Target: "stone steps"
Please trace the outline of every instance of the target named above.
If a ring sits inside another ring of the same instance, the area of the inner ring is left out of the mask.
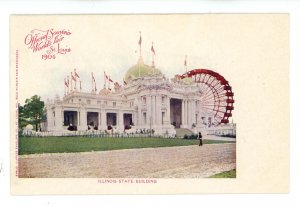
[[[186,128],[175,128],[176,133],[176,137],[178,138],[182,138],[185,136],[183,135],[188,135],[189,136],[195,133],[192,132],[192,131]]]

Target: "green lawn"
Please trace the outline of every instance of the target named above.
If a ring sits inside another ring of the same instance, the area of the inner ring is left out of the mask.
[[[198,144],[199,140],[170,139],[162,138],[98,138],[76,137],[45,137],[41,138],[33,137],[19,137],[19,155],[25,154],[46,153],[78,152],[98,151],[115,150],[121,149],[142,148],[160,147],[181,146],[194,145]],[[231,143],[228,141],[204,140],[204,144],[221,143]]]
[[[212,178],[236,178],[236,169],[234,169],[232,170],[223,172],[216,174],[212,176],[209,177]]]

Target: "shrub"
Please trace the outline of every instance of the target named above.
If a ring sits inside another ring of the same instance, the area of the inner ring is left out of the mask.
[[[188,135],[186,133],[183,138],[185,139],[189,139]]]
[[[193,134],[191,135],[190,135],[189,139],[197,139],[197,135]]]

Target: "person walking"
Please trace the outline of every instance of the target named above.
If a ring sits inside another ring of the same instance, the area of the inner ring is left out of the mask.
[[[199,146],[202,146],[203,144],[202,139],[202,135],[200,131],[198,135],[199,142]]]

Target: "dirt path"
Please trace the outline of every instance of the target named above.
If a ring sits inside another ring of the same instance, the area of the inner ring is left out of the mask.
[[[91,177],[98,178],[121,178],[125,177],[146,178],[192,178],[207,177],[214,174],[232,169],[236,167],[236,144],[209,144],[201,147],[195,146],[168,147],[160,148],[131,149],[110,151],[94,152],[72,153],[57,153],[49,154],[27,155],[19,156],[19,177],[75,178]]]

